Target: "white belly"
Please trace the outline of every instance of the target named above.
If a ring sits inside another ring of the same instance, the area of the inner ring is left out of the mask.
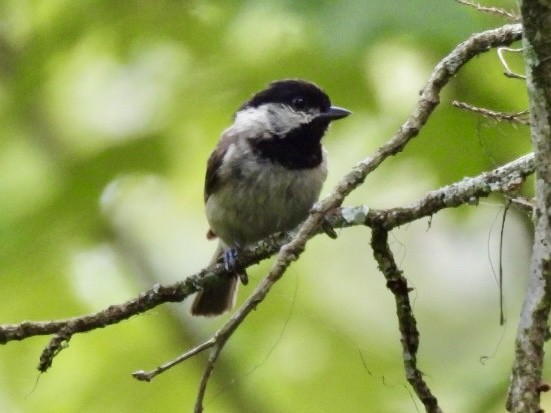
[[[260,167],[250,159],[249,165],[245,165],[246,160],[242,159],[237,169],[226,171],[224,183],[208,198],[206,205],[206,215],[212,230],[227,246],[243,246],[257,241],[273,233],[293,229],[306,218],[311,207],[318,199],[326,174],[325,156],[322,163],[318,168],[290,170],[278,164],[267,161]]]

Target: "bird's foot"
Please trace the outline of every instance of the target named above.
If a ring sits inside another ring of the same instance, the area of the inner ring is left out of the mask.
[[[238,276],[242,284],[244,285],[248,284],[248,276],[245,270],[237,267],[238,248],[231,248],[224,251],[223,256],[224,267],[227,272],[234,274]]]
[[[330,238],[335,239],[338,237],[338,236],[333,226],[327,217],[324,217],[321,226],[323,230]]]
[[[231,272],[235,270],[237,259],[237,249],[235,248],[231,248],[229,249],[224,251],[223,253],[223,257],[224,267],[226,271]]]

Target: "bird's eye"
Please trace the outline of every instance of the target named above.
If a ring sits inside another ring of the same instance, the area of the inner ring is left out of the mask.
[[[306,103],[304,98],[300,97],[294,97],[292,101],[292,105],[294,109],[299,110],[304,109]]]

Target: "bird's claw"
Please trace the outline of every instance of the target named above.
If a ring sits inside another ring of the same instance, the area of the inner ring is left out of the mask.
[[[237,248],[231,248],[223,252],[223,257],[224,267],[227,272],[237,275],[243,285],[248,285],[248,275],[244,269],[237,268],[237,260],[238,252]]]
[[[321,226],[323,230],[330,238],[335,239],[338,237],[338,236],[334,228],[326,216],[325,218],[324,216]]]
[[[223,257],[224,267],[226,271],[231,272],[235,270],[237,259],[237,251],[235,248],[231,248],[225,251],[224,250]]]

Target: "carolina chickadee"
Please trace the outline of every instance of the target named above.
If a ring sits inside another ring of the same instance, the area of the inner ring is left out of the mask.
[[[228,274],[221,282],[198,293],[191,310],[193,315],[214,316],[230,310],[234,305],[237,288],[237,280],[245,271],[234,268],[233,258],[237,249],[256,242],[274,233],[293,229],[305,219],[318,197],[327,174],[326,152],[320,143],[331,121],[347,117],[352,112],[331,105],[329,97],[315,84],[299,79],[276,81],[244,103],[235,114],[233,125],[224,131],[216,147],[208,159],[204,193],[207,217],[210,227],[206,238],[218,237],[220,241],[213,262],[223,255]]]

